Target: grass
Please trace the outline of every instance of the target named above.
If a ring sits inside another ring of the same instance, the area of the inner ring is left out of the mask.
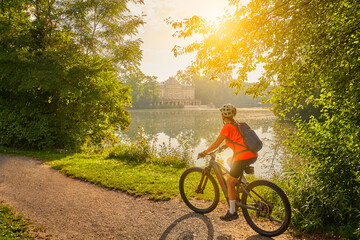
[[[83,154],[79,153],[71,154],[67,154],[52,152],[24,151],[20,150],[15,150],[4,148],[0,148],[0,153],[14,154],[19,155],[33,157],[40,159],[45,164],[46,164],[70,177],[93,183],[110,189],[122,191],[137,196],[141,196],[145,195],[154,200],[167,200],[179,194],[178,185],[179,179],[185,168],[177,167],[157,162],[135,162],[123,160],[116,158],[111,158],[106,154]]]
[[[0,200],[0,239],[8,240],[13,239],[35,239],[36,236],[32,235],[29,231],[28,226],[30,223],[24,219],[21,215],[17,215],[13,212],[11,208],[7,206],[2,202]]]
[[[179,195],[179,181],[180,177],[187,167],[175,164],[171,161],[166,160],[165,162],[157,161],[144,161],[140,162],[132,161],[123,158],[121,154],[110,154],[110,152],[102,154],[69,153],[69,154],[55,152],[37,151],[30,151],[18,150],[0,147],[0,153],[18,155],[32,157],[39,159],[44,163],[61,172],[67,176],[95,184],[110,189],[125,192],[137,196],[145,196],[153,200],[168,200]],[[224,200],[223,194],[221,194],[221,199]]]
[[[127,162],[105,157],[102,155],[92,155],[74,154],[74,155],[62,158],[58,160],[46,161],[44,162],[68,176],[90,182],[108,188],[123,191],[138,196],[147,195],[150,199],[159,200],[166,200],[178,194],[178,180],[184,169],[173,168],[173,167],[160,164],[144,162],[140,163]]]

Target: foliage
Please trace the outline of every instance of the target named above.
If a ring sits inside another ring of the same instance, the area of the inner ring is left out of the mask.
[[[74,34],[73,39],[82,49],[88,55],[95,55],[111,59],[113,63],[119,63],[122,70],[129,70],[129,67],[135,67],[141,60],[141,55],[140,44],[143,42],[139,39],[134,40],[128,37],[137,35],[137,28],[143,24],[142,16],[138,16],[130,14],[127,5],[130,1],[137,4],[143,4],[143,0],[95,0],[90,1],[74,0],[66,0],[64,1],[58,1],[57,5],[61,13],[61,20],[60,24],[63,29],[71,30]]]
[[[39,57],[22,54],[21,58],[18,54],[1,55],[0,66],[2,74],[0,103],[2,107],[0,112],[1,118],[1,143],[8,145],[34,148],[53,147],[70,147],[77,142],[82,142],[88,137],[98,143],[109,134],[109,130],[117,130],[119,124],[125,129],[129,123],[128,114],[123,108],[123,104],[129,104],[128,90],[117,80],[114,68],[102,59],[89,58],[80,53],[76,55],[62,56],[57,53],[48,51]],[[8,58],[12,58],[15,60],[10,62]]]
[[[359,140],[355,137],[360,135],[358,123],[351,121],[345,116],[340,117],[336,115],[330,116],[329,113],[322,115],[326,119],[322,122],[314,118],[307,124],[298,124],[299,130],[289,141],[294,153],[301,157],[306,162],[301,172],[295,172],[287,179],[293,184],[290,184],[291,196],[293,204],[293,208],[300,214],[295,214],[295,222],[300,225],[303,229],[310,231],[315,231],[322,228],[327,229],[348,238],[355,238],[360,236],[354,231],[360,227],[360,165],[358,159],[360,153],[359,148]],[[332,229],[334,225],[337,226],[336,230]]]
[[[359,43],[360,33],[359,2],[350,0],[336,1],[254,0],[243,6],[239,0],[230,0],[231,8],[224,16],[218,25],[212,24],[197,16],[181,21],[167,20],[176,30],[175,35],[179,37],[186,37],[195,34],[203,34],[205,39],[182,48],[177,46],[173,50],[175,54],[197,51],[197,58],[194,65],[206,73],[214,75],[229,71],[236,73],[237,78],[231,85],[257,96],[263,96],[267,93],[271,95],[270,101],[274,106],[277,114],[283,117],[294,115],[293,119],[298,125],[298,130],[290,142],[294,156],[300,156],[306,164],[300,171],[293,174],[288,179],[295,212],[293,222],[296,226],[309,231],[330,230],[350,238],[358,238],[359,218],[359,174],[360,170],[359,153],[360,135],[359,130],[360,94],[360,52]],[[247,88],[244,83],[249,79],[247,73],[253,71],[258,66],[262,66],[264,71],[257,83]]]
[[[118,145],[113,148],[109,150],[109,157],[114,158],[126,159],[127,161],[132,162],[145,162],[150,160],[152,156],[151,155],[151,149],[150,144],[146,138],[145,136],[142,128],[139,128],[138,134],[138,138],[134,141],[127,141],[126,143]]]
[[[74,148],[80,146],[89,138],[93,144],[101,144],[102,140],[108,140],[113,139],[112,130],[118,130],[119,126],[124,129],[129,125],[129,114],[123,107],[130,105],[129,89],[118,80],[118,67],[127,68],[139,64],[140,51],[138,44],[125,40],[126,36],[134,34],[137,28],[142,22],[139,18],[130,16],[126,7],[126,1],[39,1],[27,1],[23,0],[13,1],[1,1],[0,17],[0,144],[25,148]],[[121,45],[121,50],[110,49],[110,45]],[[81,24],[87,24],[90,28],[82,31]],[[105,55],[103,51],[105,47],[109,49]],[[90,13],[94,14],[93,18],[89,18]],[[128,27],[119,29],[119,25]]]
[[[0,239],[35,239],[35,236],[34,236],[30,234],[27,225],[30,223],[25,220],[24,220],[22,216],[14,214],[11,208],[5,205],[1,202],[0,203]]]
[[[158,159],[161,159],[161,161],[167,164],[169,164],[175,167],[189,167],[192,163],[191,159],[193,151],[192,151],[190,146],[188,142],[189,140],[188,136],[178,136],[179,146],[177,147],[172,147],[170,138],[168,145],[164,142],[159,146],[159,150],[157,150],[154,146],[153,150]]]

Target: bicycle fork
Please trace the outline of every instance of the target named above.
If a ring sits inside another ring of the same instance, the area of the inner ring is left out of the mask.
[[[205,168],[203,171],[201,179],[199,184],[196,190],[195,191],[196,193],[203,194],[208,180],[207,174],[211,173],[210,172],[208,168]]]

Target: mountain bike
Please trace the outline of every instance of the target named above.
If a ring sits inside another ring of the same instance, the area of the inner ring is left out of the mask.
[[[236,185],[236,205],[237,211],[240,207],[245,219],[252,229],[261,235],[269,237],[277,236],[283,233],[288,228],[291,218],[291,209],[289,201],[283,190],[275,184],[266,180],[256,180],[248,183],[245,177],[238,179]],[[213,211],[218,205],[220,196],[218,184],[211,172],[214,172],[227,201],[229,201],[225,175],[230,172],[216,160],[216,153],[221,152],[221,147],[217,150],[210,153],[205,157],[206,164],[204,168],[196,167],[192,167],[186,170],[182,175],[179,183],[180,193],[183,200],[190,209],[198,213],[204,214]],[[255,173],[252,166],[246,166],[244,173],[251,174]]]

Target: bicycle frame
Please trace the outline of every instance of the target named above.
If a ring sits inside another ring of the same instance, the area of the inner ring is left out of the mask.
[[[260,234],[269,237],[277,236],[283,233],[289,226],[291,219],[291,206],[285,193],[280,187],[270,181],[257,179],[249,183],[245,177],[237,179],[235,186],[235,200],[236,212],[241,208],[244,217],[250,227]],[[219,202],[221,194],[219,190],[219,184],[229,205],[229,197],[225,174],[230,174],[230,170],[226,169],[222,164],[216,161],[216,153],[221,151],[222,147],[217,150],[208,154],[199,154],[200,158],[206,156],[205,167],[202,168],[197,166],[192,167],[186,170],[180,178],[179,185],[180,194],[186,205],[192,210],[198,213],[204,214],[213,211],[217,206]],[[253,173],[252,167],[244,166],[244,173],[250,174]]]
[[[229,203],[228,190],[227,186],[226,181],[223,176],[223,170],[226,174],[230,174],[230,172],[222,165],[215,160],[215,155],[213,154],[209,154],[211,158],[207,167],[205,167],[204,172],[208,172],[210,173],[211,168],[213,168],[218,181],[220,185],[224,195],[228,203]],[[236,204],[238,207],[250,209],[255,210],[260,210],[256,207],[251,205],[247,205],[243,204],[239,201],[237,201]],[[253,198],[249,192],[248,193],[244,187],[245,186],[239,185],[242,189],[242,191],[246,193],[249,197],[253,199],[254,202],[258,204],[258,201],[257,201]],[[203,180],[203,176],[199,185],[199,187],[202,186]],[[255,192],[254,193],[261,198],[261,196]],[[204,187],[205,189],[206,182],[204,183]]]
[[[226,182],[226,180],[224,179],[222,170],[227,174],[231,173],[223,166],[219,163],[212,159],[211,159],[209,163],[208,169],[209,168],[213,168],[218,181],[221,187],[225,197],[227,200],[228,202],[228,190]]]

